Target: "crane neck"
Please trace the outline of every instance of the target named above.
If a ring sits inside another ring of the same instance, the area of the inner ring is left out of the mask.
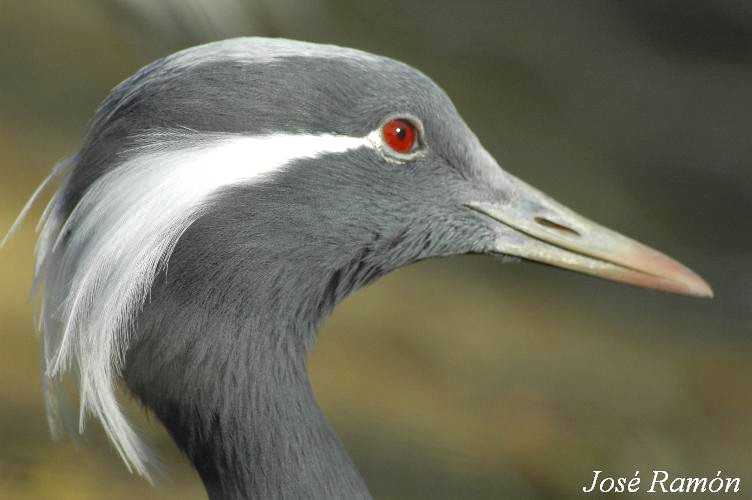
[[[203,293],[171,271],[153,287],[152,298],[140,317],[141,332],[128,351],[124,376],[129,387],[161,420],[175,441],[193,463],[205,485],[211,499],[238,499],[257,498],[364,499],[371,498],[364,482],[340,441],[328,424],[316,402],[306,368],[306,351],[314,336],[315,322],[305,320],[306,314],[296,316],[292,309],[280,310],[270,307],[260,315],[250,315],[214,289],[208,288]],[[225,283],[233,286],[230,277]]]
[[[189,227],[180,239],[169,260],[168,270],[157,277],[137,321],[137,329],[125,357],[124,378],[129,387],[160,419],[197,469],[212,499],[253,498],[370,499],[366,485],[315,401],[306,367],[306,353],[315,341],[317,324],[348,294],[403,264],[416,260],[426,247],[422,232],[410,233],[407,229],[385,233],[357,225],[355,233],[317,232],[313,229],[327,225],[300,222],[301,211],[289,207],[313,207],[307,189],[275,191],[274,186],[249,186],[229,195]],[[337,236],[344,238],[340,247],[332,247]]]
[[[241,378],[232,377],[212,389],[226,392],[224,400],[233,402],[226,407],[220,402],[211,414],[213,421],[199,428],[192,421],[185,425],[185,417],[176,415],[164,419],[176,441],[188,452],[212,499],[280,498],[347,499],[370,498],[364,483],[338,438],[326,421],[315,400],[309,381],[303,355],[291,357],[282,350],[269,354]]]

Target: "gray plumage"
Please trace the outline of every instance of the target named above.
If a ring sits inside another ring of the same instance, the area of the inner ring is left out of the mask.
[[[700,295],[699,284],[673,268],[670,281],[602,257],[609,242],[637,244],[586,221],[500,169],[462,120],[447,96],[429,78],[404,63],[350,49],[279,40],[242,38],[195,47],[152,63],[118,86],[97,111],[81,149],[52,173],[64,180],[45,213],[38,251],[36,280],[41,289],[48,408],[54,430],[65,412],[59,384],[65,371],[77,375],[81,392],[80,431],[88,411],[98,417],[128,465],[148,478],[150,456],[118,409],[112,383],[121,376],[132,393],[154,412],[195,465],[212,498],[370,498],[364,482],[316,405],[306,371],[306,352],[314,342],[316,326],[347,294],[402,266],[427,258],[469,253],[512,254],[637,284],[677,291],[679,284]],[[391,118],[408,118],[420,133],[418,150],[403,155],[388,149],[378,132]],[[593,254],[577,248],[595,234]]]
[[[286,491],[293,499],[319,492],[321,498],[354,498],[365,495],[365,486],[315,405],[305,370],[305,348],[313,343],[315,326],[343,296],[389,271],[420,258],[466,250],[453,247],[430,227],[439,218],[453,219],[450,199],[444,217],[436,200],[460,189],[460,181],[471,172],[460,172],[438,155],[457,153],[440,148],[466,141],[436,139],[435,157],[420,158],[430,169],[405,169],[359,149],[323,159],[299,159],[269,181],[226,187],[212,194],[201,216],[191,217],[177,241],[168,242],[147,275],[148,301],[142,289],[107,335],[118,340],[105,360],[86,352],[91,336],[103,337],[102,322],[92,331],[77,331],[93,314],[78,320],[64,341],[57,316],[48,313],[71,302],[70,277],[95,265],[96,245],[113,244],[93,233],[124,223],[138,207],[113,204],[116,189],[137,190],[134,179],[117,178],[118,171],[149,154],[188,151],[225,135],[262,136],[273,133],[364,136],[395,110],[422,116],[431,133],[446,134],[449,121],[459,136],[469,133],[457,119],[451,103],[429,79],[401,63],[352,50],[266,39],[236,39],[191,49],[149,65],[115,89],[97,113],[82,149],[73,158],[63,187],[55,197],[43,238],[58,241],[55,251],[41,245],[45,284],[45,346],[49,365],[71,344],[72,351],[50,375],[53,385],[67,366],[79,367],[79,378],[96,377],[84,368],[92,364],[96,372],[108,368],[102,363],[112,363],[111,377],[122,371],[129,388],[164,421],[171,433],[196,464],[213,496],[226,498],[254,493],[263,499]],[[102,420],[127,461],[139,471],[148,474],[148,454],[130,431],[99,399],[111,380],[94,381],[87,404]],[[113,256],[114,247],[100,256],[98,274],[127,274],[134,262]],[[473,230],[475,215],[467,212],[465,222],[438,228],[465,228],[467,251],[482,232]],[[86,291],[81,304],[97,308],[96,297],[108,283],[105,279]],[[137,252],[138,237],[116,251]],[[50,398],[52,410],[61,405],[54,390]],[[255,450],[247,463],[239,458],[245,450]],[[149,183],[153,174],[146,169],[139,180]],[[92,186],[101,190],[101,197],[92,197]],[[160,272],[169,259],[169,272]]]

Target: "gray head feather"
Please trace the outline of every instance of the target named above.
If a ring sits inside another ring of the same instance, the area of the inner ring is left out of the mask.
[[[258,316],[244,324],[257,324],[265,313],[269,322],[298,321],[312,328],[347,293],[398,267],[423,258],[484,250],[495,237],[472,215],[457,216],[456,207],[469,178],[483,178],[477,160],[487,156],[443,92],[425,76],[403,64],[355,50],[280,40],[234,39],[185,50],[147,66],[117,87],[98,110],[81,151],[53,173],[65,179],[46,210],[37,250],[36,282],[44,288],[39,321],[43,330],[48,408],[54,430],[65,405],[59,383],[64,373],[72,371],[78,377],[81,401],[78,429],[82,430],[87,413],[95,414],[130,468],[148,477],[149,454],[120,411],[112,386],[125,367],[134,335],[152,325],[142,312],[158,277],[168,268],[179,277],[217,275],[209,264],[222,261],[237,309]],[[409,168],[386,158],[375,134],[385,116],[402,113],[422,119],[429,148],[413,161],[427,168]],[[200,299],[193,297],[184,308],[199,307]],[[302,346],[311,344],[310,331],[301,336]],[[294,286],[278,287],[281,275]],[[287,319],[278,303],[290,304]],[[179,279],[163,286],[179,286]]]

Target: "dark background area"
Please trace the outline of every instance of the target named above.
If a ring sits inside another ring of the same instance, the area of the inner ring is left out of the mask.
[[[701,273],[715,288],[716,299],[708,301],[665,295],[621,286],[533,264],[501,265],[487,257],[464,257],[420,263],[389,276],[345,301],[325,324],[311,360],[313,383],[322,406],[346,443],[377,499],[575,499],[595,469],[630,477],[639,469],[645,481],[653,469],[665,469],[678,476],[742,476],[743,497],[752,489],[752,362],[752,142],[752,3],[744,0],[510,1],[189,0],[83,0],[64,2],[0,0],[0,233],[4,232],[53,163],[77,148],[91,114],[112,87],[146,63],[181,48],[217,38],[241,35],[277,36],[350,46],[398,58],[428,73],[447,91],[470,126],[503,167],[587,216],[666,252]],[[40,386],[39,351],[28,300],[34,236],[30,222],[0,255],[0,499],[204,498],[201,483],[158,424],[132,402],[127,407],[163,458],[166,474],[157,489],[128,473],[94,421],[81,447],[48,439]]]

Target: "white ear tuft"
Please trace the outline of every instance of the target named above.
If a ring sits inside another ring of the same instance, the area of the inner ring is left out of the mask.
[[[34,194],[14,226],[14,230],[52,179],[71,169],[61,188],[53,197],[42,218],[37,249],[33,290],[41,289],[39,321],[44,343],[44,370],[47,411],[53,436],[75,427],[70,422],[70,410],[61,383],[64,374],[71,371],[77,376],[80,395],[79,432],[83,431],[88,413],[99,419],[115,447],[130,469],[148,478],[152,457],[128,423],[119,406],[113,384],[121,374],[125,355],[135,328],[137,319],[157,274],[164,269],[182,234],[207,208],[204,201],[221,187],[267,178],[295,160],[373,146],[366,138],[329,135],[284,134],[253,137],[169,130],[150,133],[140,138],[143,146],[122,152],[121,163],[94,181],[68,214],[63,204],[68,181],[82,165],[75,165],[77,158],[59,164]]]

